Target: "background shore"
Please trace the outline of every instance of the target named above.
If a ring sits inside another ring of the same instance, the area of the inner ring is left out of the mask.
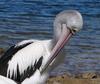
[[[62,78],[60,79],[57,77],[53,78],[52,78],[48,80],[47,84],[100,84],[100,78],[96,79],[84,79],[70,78]]]

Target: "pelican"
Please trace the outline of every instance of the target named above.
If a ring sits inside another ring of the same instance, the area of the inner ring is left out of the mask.
[[[0,59],[0,75],[7,77],[14,80],[15,82],[25,84],[44,84],[48,77],[49,77],[49,73],[56,67],[64,61],[66,55],[63,53],[65,53],[64,48],[65,44],[68,43],[69,39],[77,32],[81,29],[82,29],[83,24],[83,20],[81,15],[78,11],[74,10],[67,10],[60,12],[56,17],[54,21],[54,32],[53,39],[49,40],[32,40],[34,39],[29,40],[25,40],[14,45],[9,48]]]

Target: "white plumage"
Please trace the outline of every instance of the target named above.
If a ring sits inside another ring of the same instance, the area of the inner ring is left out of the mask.
[[[41,74],[39,70],[36,70],[35,74],[29,78],[25,79],[22,83],[23,84],[45,84],[46,79],[48,78],[48,74],[46,73],[42,75]],[[46,76],[46,74],[47,74],[47,75]]]
[[[15,84],[17,83],[12,80],[6,77],[0,75],[0,84]]]
[[[49,50],[50,46],[51,40],[45,40],[41,41],[37,40],[36,40],[28,40],[24,41],[20,43],[18,43],[18,45],[16,47],[20,45],[25,43],[26,44],[25,42],[32,42],[33,41],[33,43],[24,48],[16,53],[9,62],[8,64],[8,68],[7,73],[8,71],[7,75],[7,77],[10,71],[10,76],[11,78],[14,72],[14,76],[16,79],[17,73],[17,66],[19,66],[19,69],[20,75],[23,74],[24,71],[29,67],[34,66],[35,61],[37,60],[37,62],[42,55],[43,57],[43,61],[41,67],[42,68],[46,63],[48,61],[47,58],[49,58],[50,54],[50,48]]]
[[[45,79],[48,77],[44,75],[41,76],[39,69],[38,71],[37,69],[33,76],[29,77],[31,78],[27,78],[20,84],[44,84],[45,83]],[[16,84],[18,83],[13,80],[11,80],[11,79],[0,75],[0,84]]]
[[[16,82],[24,84],[44,84],[49,75],[49,72],[53,70],[56,67],[63,61],[65,57],[64,50],[63,48],[73,34],[78,31],[82,28],[83,22],[83,21],[82,17],[80,13],[74,10],[65,11],[67,10],[65,10],[57,15],[55,20],[54,23],[54,35],[53,39],[49,40],[25,40],[9,48],[5,54],[0,58],[0,74],[8,77],[12,79],[14,79],[13,80],[11,80],[2,76],[0,76],[0,84],[7,84],[7,82],[11,84],[17,84],[13,81],[14,80],[17,81]]]

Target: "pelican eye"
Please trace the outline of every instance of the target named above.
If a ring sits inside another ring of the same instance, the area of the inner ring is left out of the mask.
[[[72,30],[73,32],[77,32],[77,30],[73,29]]]
[[[75,27],[71,29],[70,29],[72,33],[73,34],[74,34],[78,31],[75,29]]]

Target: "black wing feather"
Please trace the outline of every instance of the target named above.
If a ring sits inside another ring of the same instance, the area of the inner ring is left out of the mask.
[[[7,71],[9,59],[10,61],[14,54],[15,54],[20,50],[24,48],[30,44],[34,42],[28,42],[28,43],[18,46],[14,45],[9,48],[4,54],[4,55],[1,56],[0,61],[0,75],[6,76],[7,75]]]
[[[15,54],[20,50],[24,48],[34,42],[28,42],[28,43],[18,46],[14,45],[9,48],[4,54],[5,55],[1,56],[0,61],[0,75],[6,76],[7,75],[7,71],[9,59],[10,61],[14,54]],[[12,76],[14,75],[12,75],[11,79],[12,79],[17,82],[20,83],[24,80],[26,80],[24,79],[33,75],[37,69],[39,70],[42,64],[43,58],[43,56],[42,56],[37,60],[36,60],[33,66],[29,66],[27,69],[27,70],[24,71],[23,74],[20,75],[19,68],[18,64],[17,67],[17,77],[16,78]],[[9,76],[10,72],[8,75],[9,78],[10,74]]]
[[[15,54],[20,50],[32,43],[34,42],[30,42],[19,46],[14,45],[9,48],[4,54],[5,55],[1,56],[0,61],[2,63],[6,61],[9,61],[13,56]]]
[[[25,70],[23,74],[20,76],[20,81],[21,83],[24,79],[25,81],[25,78],[29,78],[30,77],[34,74],[37,69],[39,70],[42,64],[43,60],[43,56],[41,56],[38,61],[35,61],[34,66],[30,66],[26,69],[28,70]],[[19,72],[19,71],[18,70],[18,72]]]

